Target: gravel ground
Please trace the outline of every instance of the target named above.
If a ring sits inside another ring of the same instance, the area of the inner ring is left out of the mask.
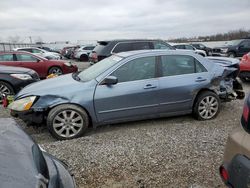
[[[222,160],[224,148],[228,134],[235,128],[240,125],[240,118],[242,110],[243,100],[237,100],[222,105],[221,111],[219,115],[216,119],[208,121],[198,121],[193,119],[192,116],[185,116],[127,123],[99,127],[95,130],[89,130],[84,137],[67,141],[57,141],[51,137],[45,127],[34,128],[28,127],[21,121],[17,120],[22,127],[44,148],[49,152],[69,164],[75,176],[78,187],[113,187],[117,188],[124,187],[187,187],[192,188],[209,187],[224,187],[218,174],[218,168]],[[8,111],[0,107],[0,117],[9,117]],[[245,93],[249,93],[250,89],[250,84],[244,84]],[[88,66],[84,62],[81,66]]]

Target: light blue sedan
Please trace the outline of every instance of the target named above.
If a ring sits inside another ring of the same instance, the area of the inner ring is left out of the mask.
[[[17,94],[14,102],[9,105],[12,115],[18,116],[25,121],[32,123],[46,123],[49,130],[54,137],[58,139],[69,139],[78,137],[83,135],[87,127],[91,125],[95,127],[99,125],[161,117],[193,113],[196,118],[200,120],[208,120],[216,117],[220,110],[221,101],[229,101],[238,98],[243,98],[244,96],[241,85],[236,78],[238,70],[238,63],[229,59],[207,59],[195,53],[175,50],[150,50],[146,51],[138,51],[119,53],[103,60],[81,72],[66,75],[32,84],[26,87]]]

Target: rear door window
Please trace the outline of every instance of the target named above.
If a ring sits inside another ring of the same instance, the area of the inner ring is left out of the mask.
[[[28,54],[16,54],[17,61],[30,62],[37,62],[37,59],[34,57]]]
[[[193,57],[192,56],[180,55],[170,55],[166,56],[162,56],[161,58],[162,66],[162,76],[171,76],[188,74],[204,72],[206,72],[206,70],[202,64]]]
[[[132,43],[118,43],[115,47],[112,52],[115,53],[124,52],[128,51],[132,51],[133,50],[133,46]]]
[[[4,55],[0,55],[0,61],[14,61],[13,56],[13,54],[2,54]]]
[[[148,42],[136,42],[134,43],[133,44],[133,50],[145,50],[150,49],[150,43]]]
[[[154,43],[153,41],[154,49],[173,49],[173,47],[165,43],[159,41],[155,41]]]
[[[185,49],[185,46],[183,45],[175,45],[174,47],[178,49]]]
[[[195,50],[192,46],[188,45],[185,45],[185,49],[191,50]]]

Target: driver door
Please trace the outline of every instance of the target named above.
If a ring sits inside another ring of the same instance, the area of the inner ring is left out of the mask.
[[[114,71],[110,76],[114,76],[118,79],[118,83],[113,85],[105,85],[99,84],[96,89],[94,97],[94,103],[97,117],[99,122],[111,122],[125,120],[129,120],[142,119],[156,116],[157,112],[158,104],[157,98],[158,92],[158,80],[156,77],[156,59],[155,55],[150,57],[138,58],[128,62],[124,64]]]

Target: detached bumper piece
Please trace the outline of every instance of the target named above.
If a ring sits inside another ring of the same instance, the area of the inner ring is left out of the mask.
[[[247,157],[243,155],[237,154],[232,160],[229,164],[225,164],[221,165],[220,169],[220,173],[221,177],[225,184],[226,185],[231,188],[249,188],[250,184],[250,161]]]

